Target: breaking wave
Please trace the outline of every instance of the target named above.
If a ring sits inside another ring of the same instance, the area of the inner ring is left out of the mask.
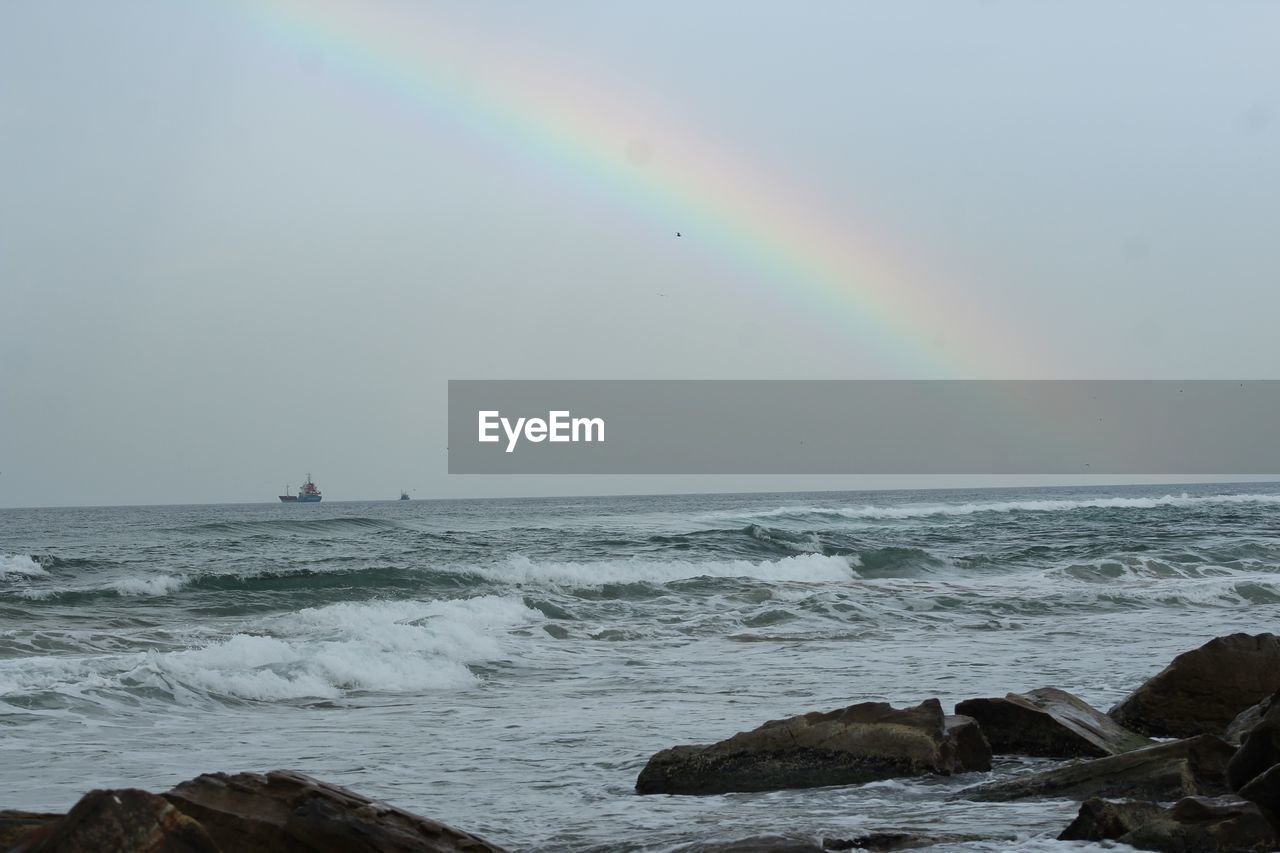
[[[162,574],[146,577],[131,576],[114,581],[109,587],[120,595],[157,596],[170,595],[180,590],[187,585],[188,579],[184,576]]]
[[[0,554],[0,580],[25,577],[32,577],[47,576],[48,572],[37,560],[30,555],[20,554],[12,555]]]
[[[158,690],[174,700],[189,695],[259,701],[337,699],[351,692],[398,692],[463,688],[478,681],[468,666],[504,658],[502,635],[517,625],[540,622],[543,616],[512,597],[483,596],[461,600],[347,603],[307,609],[247,625],[242,632],[197,647],[98,657],[34,658],[6,662],[0,669],[0,697],[46,691],[75,695],[99,691],[153,694]]]
[[[1060,512],[1089,509],[1144,510],[1164,507],[1183,508],[1212,505],[1249,504],[1280,504],[1280,494],[1249,494],[1194,496],[1183,494],[1158,497],[1110,497],[1087,499],[1051,499],[979,502],[956,504],[931,503],[894,506],[827,507],[821,506],[796,506],[749,512],[752,518],[835,518],[881,520],[925,518],[935,516],[963,516],[983,513]],[[741,517],[741,512],[720,514]]]
[[[514,555],[495,566],[470,568],[471,572],[492,581],[519,584],[557,584],[579,586],[636,583],[663,584],[698,578],[742,578],[773,582],[805,582],[814,583],[847,581],[857,577],[846,557],[805,554],[772,561],[731,560],[698,562],[666,559],[660,560],[638,558],[587,562],[535,561],[521,555]]]

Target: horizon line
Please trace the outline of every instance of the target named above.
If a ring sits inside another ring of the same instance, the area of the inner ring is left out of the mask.
[[[764,495],[857,494],[912,491],[927,492],[1042,490],[1071,488],[1148,487],[1255,485],[1280,485],[1280,474],[1260,474],[1244,476],[1275,477],[1275,480],[1230,480],[1147,482],[1046,483],[1031,485],[935,486],[884,486],[872,488],[750,490],[669,492],[625,492],[582,494],[451,496],[415,498],[405,501],[395,498],[357,498],[311,502],[316,505],[425,502],[539,501],[544,500],[603,500],[621,498],[705,497],[722,497]],[[215,507],[281,505],[277,495],[277,500],[223,501],[199,503],[52,504],[40,505],[2,505],[0,510],[95,509],[168,507]],[[1038,476],[1034,475],[1005,475],[1010,476]],[[636,476],[662,476],[658,475],[631,475]],[[1106,477],[1113,475],[1087,475]]]

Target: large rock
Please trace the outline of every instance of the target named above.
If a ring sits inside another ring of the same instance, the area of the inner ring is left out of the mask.
[[[1230,742],[1238,744],[1242,742],[1244,738],[1262,719],[1280,697],[1280,692],[1277,692],[1241,712],[1227,726],[1224,737]]]
[[[35,812],[15,810],[0,810],[0,850],[7,850],[21,838],[34,830],[52,823],[62,818],[62,814]]]
[[[1280,704],[1274,704],[1243,737],[1240,747],[1228,766],[1228,782],[1233,790],[1239,790],[1260,774],[1280,762]]]
[[[1163,814],[1164,808],[1155,803],[1144,801],[1116,801],[1097,798],[1090,798],[1083,803],[1077,816],[1059,836],[1057,840],[1094,841],[1117,839]]]
[[[1073,763],[1064,766],[964,789],[955,798],[988,801],[1008,801],[1035,797],[1086,798],[1136,798],[1156,800],[1173,800],[1188,796],[1216,796],[1228,793],[1226,766],[1235,750],[1231,745],[1211,734],[1136,750],[1119,755]]]
[[[1126,729],[1073,694],[1054,688],[1041,688],[1024,694],[1010,693],[1003,698],[982,698],[966,700],[956,705],[956,712],[977,720],[994,753],[1052,757],[1101,757],[1118,754],[1153,745],[1153,741]]]
[[[1239,796],[1258,805],[1264,814],[1279,831],[1280,829],[1280,764],[1276,764],[1265,771],[1255,776],[1238,790]]]
[[[1109,716],[1124,727],[1151,736],[1184,738],[1204,733],[1221,734],[1238,714],[1280,689],[1280,637],[1267,633],[1252,636],[1241,633],[1213,639],[1197,649],[1179,655],[1164,669],[1111,709]]]
[[[200,824],[174,807],[162,797],[137,789],[95,790],[88,793],[62,818],[28,833],[9,849],[9,853],[222,853]]]
[[[826,713],[816,712],[772,722],[714,744],[671,747],[653,755],[637,778],[636,791],[642,794],[715,794],[736,791],[756,791],[863,783],[888,778],[934,773],[943,775],[990,768],[990,751],[975,724],[963,718],[946,718],[937,699],[930,699],[913,708],[898,710],[885,703],[863,703]]]
[[[944,716],[944,737],[954,745],[956,761],[961,771],[986,771],[991,769],[992,751],[980,725],[973,718],[957,714]]]
[[[1193,797],[1179,801],[1156,817],[1116,839],[1140,850],[1163,851],[1167,853],[1263,853],[1276,850],[1280,843],[1280,837],[1254,804],[1230,798],[1213,799]]]
[[[1114,802],[1092,799],[1082,804],[1079,816],[1058,836],[1059,840],[1119,841],[1142,850],[1167,851],[1171,853],[1258,853],[1275,850],[1280,838],[1255,804],[1228,797],[1214,798],[1190,797],[1179,801],[1169,809],[1152,802]]]
[[[404,853],[502,853],[501,849],[475,836],[292,771],[277,771],[269,773],[206,774],[179,785],[164,796],[184,813],[199,821],[222,850],[240,853]]]
[[[1280,830],[1280,702],[1273,696],[1256,706],[1258,718],[1255,724],[1244,734],[1241,745],[1227,766],[1227,782],[1244,799],[1255,803],[1276,828]]]

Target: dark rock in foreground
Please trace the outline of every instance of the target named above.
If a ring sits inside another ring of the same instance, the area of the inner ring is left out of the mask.
[[[1241,787],[1238,792],[1239,796],[1258,805],[1276,829],[1280,832],[1280,764],[1276,764]]]
[[[467,833],[378,802],[296,772],[278,771],[267,774],[208,774],[183,783],[162,796],[135,789],[90,791],[65,816],[22,812],[0,812],[0,849],[10,853],[278,853],[504,853],[501,849]]]
[[[1202,853],[1209,850],[1218,853],[1259,853],[1276,850],[1280,843],[1280,838],[1253,803],[1226,798],[1214,799],[1194,797],[1179,801],[1160,817],[1123,836],[1119,840],[1142,850],[1166,851],[1170,853]]]
[[[1280,762],[1280,704],[1274,704],[1248,732],[1244,733],[1240,747],[1228,766],[1228,781],[1233,790],[1239,790],[1256,777]]]
[[[1069,826],[1058,836],[1059,840],[1095,841],[1117,839],[1163,814],[1164,810],[1159,804],[1145,801],[1114,801],[1096,798],[1090,798],[1083,803],[1077,816]]]
[[[64,817],[31,832],[9,849],[10,853],[153,853],[222,853],[201,825],[174,807],[162,797],[137,789],[95,790],[85,795]]]
[[[175,787],[164,797],[184,813],[199,821],[222,850],[240,853],[270,853],[287,850],[345,853],[502,853],[501,849],[475,836],[290,770],[267,773],[205,774]]]
[[[1003,698],[970,699],[957,704],[955,712],[977,720],[994,753],[1052,757],[1106,757],[1153,745],[1153,741],[1124,728],[1109,717],[1068,692],[1052,688],[1042,688],[1025,694],[1009,693]]]
[[[1223,734],[1237,715],[1280,689],[1280,637],[1267,633],[1254,636],[1241,633],[1213,639],[1197,649],[1179,655],[1164,669],[1111,709],[1108,715],[1123,727],[1148,735],[1185,738],[1204,733]]]
[[[1280,690],[1260,702],[1246,709],[1234,718],[1227,728],[1224,737],[1230,742],[1239,744],[1250,731],[1259,723],[1280,697]]]
[[[1235,750],[1231,745],[1211,734],[1137,750],[1115,756],[1078,762],[1048,770],[964,789],[955,798],[985,801],[1008,801],[1037,797],[1066,797],[1084,799],[1096,797],[1173,800],[1189,796],[1218,796],[1229,792],[1226,780],[1226,767]]]
[[[991,769],[992,751],[980,725],[974,719],[958,714],[944,716],[944,735],[955,747],[955,759],[959,767],[959,772],[978,771],[986,771]]]
[[[1169,853],[1262,853],[1275,850],[1280,844],[1280,838],[1255,804],[1228,797],[1218,798],[1191,797],[1180,800],[1168,809],[1153,803],[1109,803],[1095,799],[1084,803],[1076,820],[1059,836],[1059,840],[1115,840],[1143,850],[1162,851]]]
[[[1242,744],[1227,766],[1227,783],[1244,799],[1256,803],[1274,827],[1280,830],[1280,701],[1276,701],[1277,694],[1257,706],[1260,715],[1256,723],[1243,735]]]
[[[897,710],[885,703],[863,703],[826,713],[815,713],[774,721],[712,745],[676,746],[653,755],[638,777],[635,790],[641,794],[707,794],[857,784],[889,778],[933,773],[942,775],[990,768],[990,750],[974,722],[961,717],[946,718],[937,699],[930,699],[913,708]]]
[[[0,850],[7,850],[19,839],[39,828],[62,818],[63,814],[34,812],[15,810],[0,810]]]

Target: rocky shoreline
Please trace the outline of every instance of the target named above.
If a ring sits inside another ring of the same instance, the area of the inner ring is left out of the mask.
[[[1140,849],[1184,853],[1239,853],[1280,850],[1280,638],[1272,634],[1236,634],[1215,639],[1178,657],[1105,714],[1068,692],[1052,688],[963,701],[946,717],[936,698],[900,711],[876,702],[770,722],[711,745],[673,747],[653,755],[636,780],[637,793],[700,794],[862,783],[876,779],[989,770],[992,754],[1064,759],[1060,766],[964,788],[952,798],[997,804],[1034,797],[1081,800],[1079,816],[1057,837],[1061,840],[1119,841]],[[853,839],[826,839],[812,849],[910,849],[942,843],[942,839],[879,835]],[[763,838],[754,850],[801,851],[805,846],[771,846]]]
[[[993,824],[999,825],[999,803],[1031,798],[1080,800],[1079,814],[1057,837],[1062,840],[1119,841],[1141,850],[1222,853],[1280,850],[1280,636],[1233,634],[1182,654],[1106,713],[1055,687],[961,701],[949,715],[935,697],[902,710],[878,701],[776,720],[711,744],[674,746],[652,755],[634,783],[637,794],[686,796],[862,784],[883,779],[989,771],[993,755],[1023,755],[1062,760],[1059,766],[965,787],[953,798],[991,803]],[[502,848],[479,837],[296,772],[205,774],[158,795],[137,789],[91,790],[66,815],[0,810],[0,850],[9,853],[262,853],[275,850],[302,853],[501,853]],[[681,848],[684,853],[805,853],[824,850],[899,850],[984,839],[877,833],[853,838],[804,839],[761,837]]]

